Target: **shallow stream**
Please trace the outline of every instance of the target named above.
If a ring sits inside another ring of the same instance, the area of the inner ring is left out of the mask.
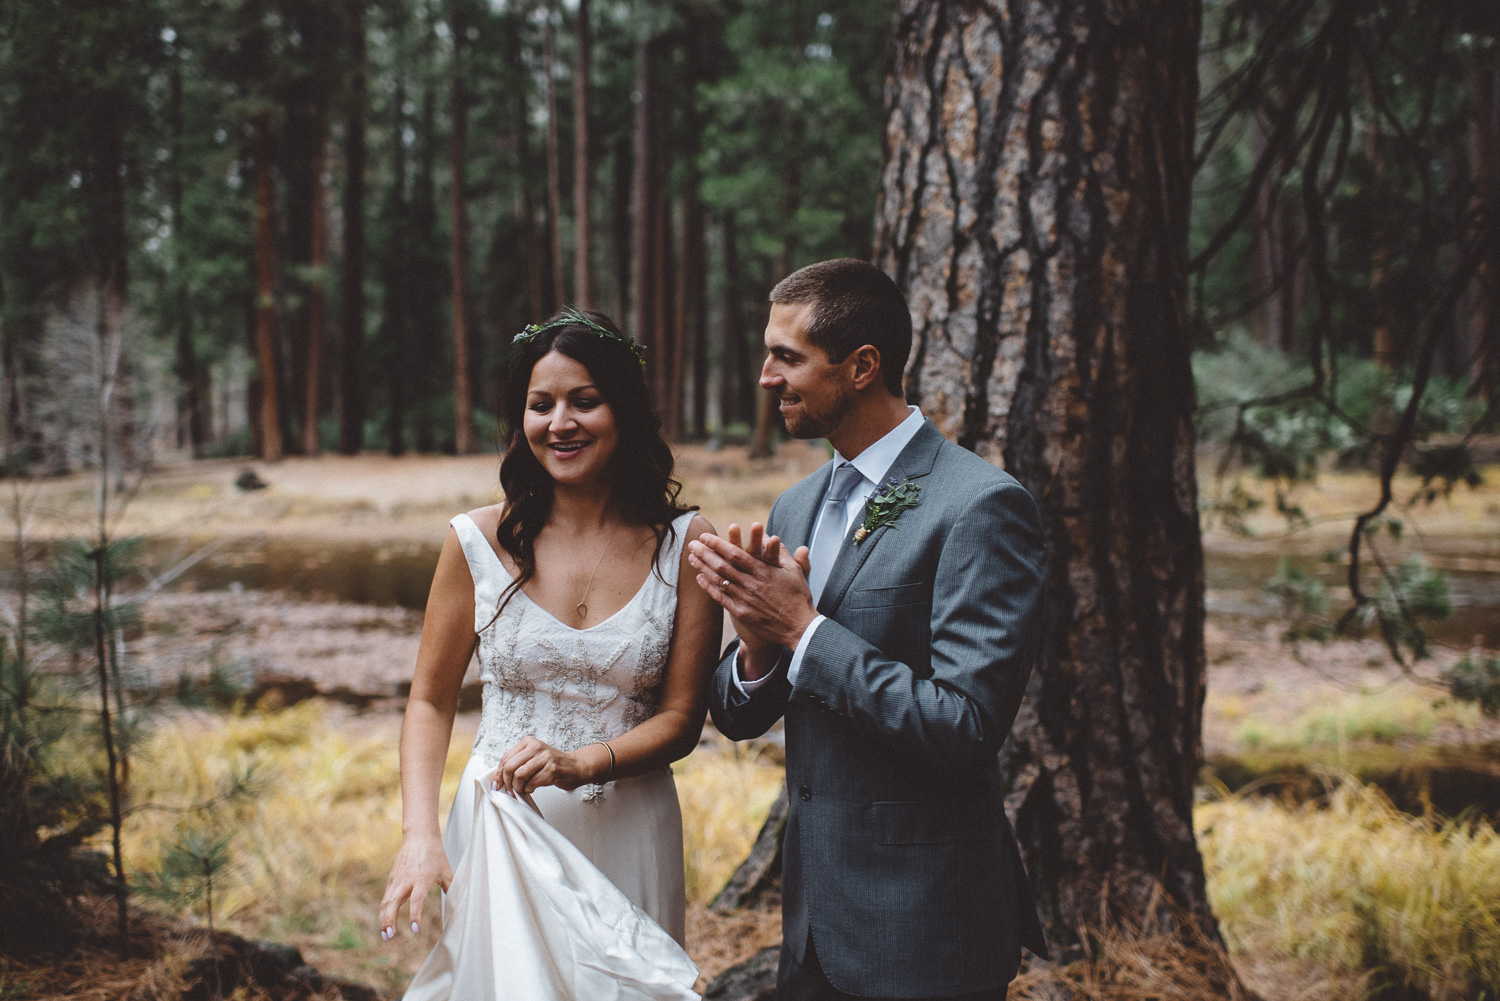
[[[306,540],[245,539],[227,543],[187,570],[175,585],[202,590],[239,588],[280,591],[308,598],[423,609],[439,549],[434,545],[379,543],[323,543]],[[1500,554],[1487,553],[1495,544],[1475,542],[1479,557],[1459,554],[1432,556],[1431,564],[1447,573],[1454,611],[1447,619],[1422,624],[1432,638],[1465,645],[1477,642],[1488,649],[1500,648]],[[1208,612],[1271,619],[1282,615],[1278,604],[1262,592],[1264,583],[1278,571],[1279,554],[1209,552],[1206,558],[1207,606]],[[1309,556],[1292,557],[1295,564],[1328,586],[1336,613],[1345,582],[1346,565]],[[180,540],[158,539],[148,543],[146,561],[153,573],[163,573],[195,552],[195,547]],[[1372,567],[1367,577],[1370,593],[1378,591]]]

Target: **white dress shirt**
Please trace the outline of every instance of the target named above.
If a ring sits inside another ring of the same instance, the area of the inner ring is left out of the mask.
[[[816,539],[819,526],[827,510],[827,494],[832,485],[832,470],[847,460],[863,477],[863,481],[857,485],[845,505],[845,523],[842,534],[845,538],[853,525],[862,518],[866,500],[885,477],[898,456],[922,426],[924,419],[918,407],[909,405],[909,414],[900,424],[852,459],[846,459],[835,450],[833,463],[810,538]],[[784,652],[775,669],[758,679],[751,681],[743,678],[743,654],[737,654],[734,680],[741,693],[748,697],[785,665],[788,681],[795,685],[803,658],[814,634],[826,617],[819,614],[809,623],[789,657]]]

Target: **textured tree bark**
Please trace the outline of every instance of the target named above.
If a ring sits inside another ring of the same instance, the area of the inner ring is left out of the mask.
[[[355,455],[363,448],[364,399],[361,372],[365,330],[365,197],[367,86],[365,20],[365,0],[350,0],[351,67],[345,125],[345,181],[343,195],[343,247],[340,302],[341,320],[339,383],[340,453]]]
[[[1014,0],[983,6],[952,0],[902,0],[897,20],[875,258],[908,293],[916,330],[906,390],[949,437],[1016,474],[1040,504],[1049,542],[1046,618],[1037,664],[1007,755],[1019,831],[1050,938],[1066,948],[1102,919],[1151,928],[1180,928],[1179,917],[1217,941],[1191,821],[1204,691],[1202,547],[1196,507],[1186,263],[1197,80],[1199,0],[1124,0],[1116,4]]]
[[[588,0],[579,0],[577,15],[575,72],[574,77],[574,118],[575,122],[574,177],[575,304],[581,308],[592,308],[592,257],[590,180],[590,139],[588,89],[590,70],[590,12]]]
[[[461,456],[475,451],[472,392],[470,378],[470,343],[467,287],[468,233],[466,172],[468,103],[463,55],[467,26],[462,2],[454,2],[450,16],[454,48],[451,90],[450,177],[451,221],[450,231],[451,315],[454,350],[455,451]]]
[[[279,419],[278,376],[276,363],[275,236],[272,221],[272,187],[268,112],[259,111],[252,118],[256,186],[255,205],[255,226],[257,289],[256,346],[260,388],[260,457],[269,463],[279,461],[283,451]]]

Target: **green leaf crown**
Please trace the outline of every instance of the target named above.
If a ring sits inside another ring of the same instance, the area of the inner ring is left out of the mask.
[[[549,330],[565,326],[580,326],[601,338],[624,344],[644,369],[645,363],[642,347],[631,338],[602,325],[574,306],[569,305],[560,310],[556,317],[545,322],[529,324],[512,339],[511,349],[513,361],[539,335]]]

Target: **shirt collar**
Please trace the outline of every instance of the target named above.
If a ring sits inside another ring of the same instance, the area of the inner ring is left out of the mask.
[[[880,483],[901,452],[916,434],[923,424],[924,418],[918,406],[909,406],[909,415],[887,434],[865,449],[852,460],[845,459],[835,448],[834,455],[835,469],[840,462],[850,462],[868,482],[875,484]]]

